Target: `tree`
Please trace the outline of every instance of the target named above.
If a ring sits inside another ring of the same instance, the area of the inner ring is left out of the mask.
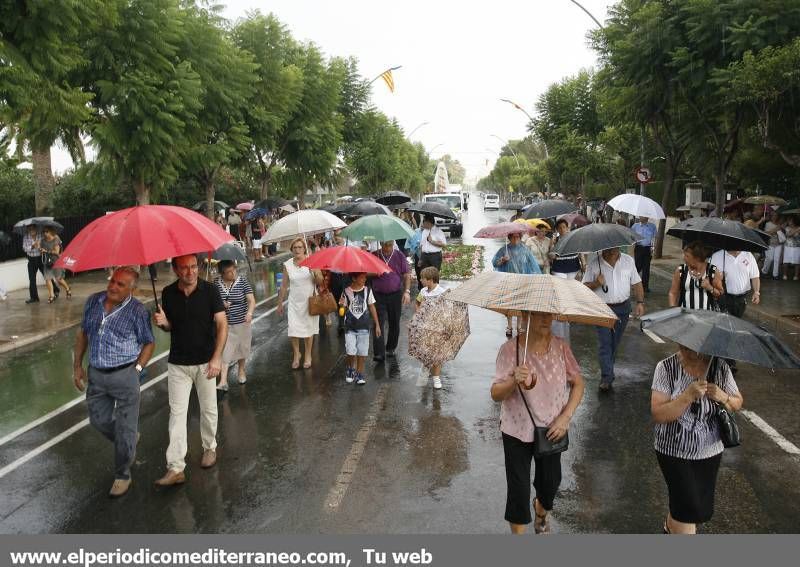
[[[109,177],[129,181],[134,188],[137,205],[149,204],[152,191],[160,189],[177,178],[189,151],[198,141],[198,115],[202,107],[203,87],[199,76],[187,59],[181,57],[181,47],[185,44],[183,18],[178,0],[117,0],[118,18],[113,26],[98,30],[90,50],[89,82],[96,95],[93,101],[95,119],[90,130],[93,142],[98,148],[97,159],[108,171]]]
[[[247,102],[252,97],[256,67],[250,54],[235,47],[222,29],[220,18],[213,12],[190,4],[182,11],[184,31],[182,35],[181,53],[191,64],[192,68],[199,76],[202,86],[201,107],[194,123],[198,131],[192,133],[190,145],[186,151],[185,168],[194,175],[202,187],[207,204],[206,209],[209,219],[214,217],[215,181],[220,170],[248,151],[251,143],[244,117]]]
[[[253,94],[245,110],[245,121],[248,127],[251,141],[251,153],[259,171],[260,195],[262,199],[268,196],[271,178],[274,170],[281,160],[281,134],[285,132],[295,110],[300,103],[303,86],[303,74],[293,59],[299,48],[289,32],[273,15],[264,16],[256,12],[236,25],[232,32],[233,41],[239,48],[249,52],[258,66]]]
[[[92,95],[82,89],[80,84],[73,81],[75,71],[88,63],[83,44],[95,31],[108,22],[109,11],[104,3],[98,0],[77,1],[38,0],[34,1],[7,2],[0,4],[0,122],[10,127],[6,132],[14,132],[16,144],[21,150],[26,145],[30,147],[36,190],[36,214],[42,214],[52,209],[52,194],[54,185],[50,157],[50,147],[61,137],[67,146],[76,156],[81,154],[82,148],[77,132],[90,115],[88,104]]]

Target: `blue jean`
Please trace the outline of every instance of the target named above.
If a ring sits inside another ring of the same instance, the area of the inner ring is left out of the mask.
[[[598,327],[597,330],[599,345],[598,351],[601,373],[601,384],[611,384],[614,380],[614,365],[618,348],[628,322],[631,310],[630,301],[615,305],[608,305],[617,316],[618,320],[613,329]]]

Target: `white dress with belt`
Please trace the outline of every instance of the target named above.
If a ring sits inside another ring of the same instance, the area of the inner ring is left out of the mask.
[[[308,308],[308,298],[313,295],[315,287],[313,274],[309,268],[296,266],[293,258],[283,263],[289,279],[288,312],[288,336],[301,338],[310,337],[319,333],[319,316],[310,316]]]

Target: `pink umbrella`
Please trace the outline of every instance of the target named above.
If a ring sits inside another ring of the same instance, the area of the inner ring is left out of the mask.
[[[476,238],[505,238],[511,234],[531,234],[534,232],[534,228],[525,223],[506,222],[487,226],[478,231],[474,236]]]
[[[561,216],[560,219],[564,219],[568,222],[570,227],[580,228],[589,224],[589,220],[584,216],[580,214],[576,213],[572,213]]]
[[[253,203],[249,202],[244,202],[239,204],[235,207],[237,210],[244,211],[249,211],[253,209],[254,207]]]

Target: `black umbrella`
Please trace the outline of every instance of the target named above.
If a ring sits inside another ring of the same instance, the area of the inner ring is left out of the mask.
[[[190,209],[197,211],[205,211],[207,207],[207,201],[201,201],[194,204]],[[215,200],[214,203],[215,210],[223,210],[231,207],[226,203],[221,201]]]
[[[262,200],[255,204],[253,208],[260,208],[270,210],[276,209],[291,203],[292,201],[283,198],[277,197],[269,197]]]
[[[340,203],[336,204],[328,205],[319,208],[319,210],[323,210],[332,214],[339,216],[343,216],[353,205],[353,203]]]
[[[365,200],[361,200],[349,206],[344,212],[345,215],[350,216],[357,217],[381,214],[385,214],[392,215],[391,211],[386,206],[374,201]]]
[[[520,211],[529,206],[525,203],[521,202],[511,202],[513,203],[508,203],[501,206],[502,209]]]
[[[444,204],[436,202],[423,202],[409,206],[406,210],[436,217],[448,219],[457,220],[457,217],[453,211]]]
[[[525,210],[525,219],[541,218],[542,219],[555,217],[564,214],[572,213],[577,210],[577,206],[567,201],[561,200],[545,200],[531,206]]]
[[[681,239],[686,243],[697,240],[707,248],[756,252],[760,252],[768,248],[769,235],[761,231],[749,228],[737,221],[721,219],[716,217],[700,217],[680,222],[668,230],[667,234]]]
[[[18,234],[22,235],[28,226],[36,226],[40,229],[47,228],[53,228],[57,232],[61,232],[64,227],[58,222],[54,221],[53,217],[34,217],[25,219],[18,222],[13,226],[13,231]]]
[[[376,199],[376,202],[389,206],[392,205],[396,205],[409,202],[412,200],[410,196],[403,192],[392,190],[394,191],[389,191],[383,194]]]
[[[767,331],[745,320],[724,313],[706,310],[693,310],[677,307],[642,316],[641,329],[671,340],[698,353],[750,363],[759,366],[773,368],[800,368],[800,358],[785,344]]]
[[[600,261],[600,251],[633,244],[640,238],[630,229],[619,224],[597,223],[582,227],[568,233],[560,238],[554,249],[555,255],[566,256],[574,254],[596,252],[598,256],[598,265]],[[604,293],[608,291],[608,286],[603,284],[602,289]]]
[[[608,223],[598,223],[586,225],[570,232],[560,238],[554,250],[557,255],[564,256],[580,253],[599,252],[603,250],[634,244],[640,238],[630,229],[621,225]]]
[[[251,272],[252,270],[252,266],[248,257],[245,251],[234,243],[226,243],[213,252],[211,257],[216,260],[231,260],[235,261],[242,260],[246,260]],[[199,253],[198,256],[201,259],[205,259],[208,255],[207,251],[206,253]]]

